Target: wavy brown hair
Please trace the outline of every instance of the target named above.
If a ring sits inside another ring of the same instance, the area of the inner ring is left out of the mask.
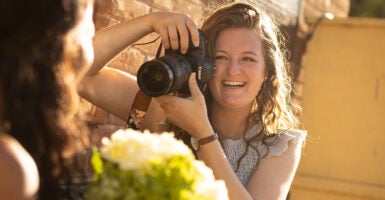
[[[206,17],[202,26],[202,30],[207,40],[207,44],[208,54],[210,58],[214,59],[215,55],[215,45],[217,38],[221,31],[230,28],[245,28],[255,30],[261,39],[263,44],[264,57],[266,65],[266,77],[256,98],[248,119],[247,129],[256,124],[260,125],[259,133],[249,139],[244,138],[247,144],[246,151],[238,161],[238,167],[241,160],[246,154],[249,148],[252,147],[259,153],[258,149],[251,145],[260,140],[264,144],[268,146],[273,145],[276,141],[268,143],[266,139],[278,134],[278,129],[288,129],[293,127],[297,124],[297,120],[292,111],[293,106],[290,95],[292,88],[291,78],[289,77],[287,69],[288,66],[285,57],[283,43],[284,41],[278,29],[273,22],[267,15],[260,11],[255,6],[245,3],[232,3],[221,6],[214,10]],[[212,101],[212,96],[209,90],[205,93],[209,116],[210,114],[210,105]],[[266,155],[260,155],[259,158],[262,158]]]
[[[59,188],[59,179],[69,180],[69,170],[65,163],[65,153],[69,149],[76,150],[87,144],[88,131],[81,114],[78,110],[79,100],[76,93],[76,86],[73,81],[74,72],[78,64],[82,64],[83,60],[80,48],[77,44],[70,43],[71,38],[67,38],[67,34],[76,25],[90,0],[37,0],[31,1],[13,0],[11,1],[1,1],[0,6],[0,24],[2,24],[0,35],[0,123],[1,131],[11,135],[16,138],[33,157],[39,169],[40,180],[39,199],[57,199],[64,195]]]

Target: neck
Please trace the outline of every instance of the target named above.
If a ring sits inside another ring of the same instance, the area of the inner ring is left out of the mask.
[[[212,106],[210,119],[215,132],[217,132],[219,136],[226,138],[234,139],[238,139],[242,138],[246,128],[247,122],[247,118],[249,114],[250,110],[248,109],[242,109],[238,110],[218,108],[219,107]]]

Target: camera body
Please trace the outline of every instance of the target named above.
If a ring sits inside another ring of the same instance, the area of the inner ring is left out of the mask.
[[[201,30],[199,30],[199,46],[195,47],[191,42],[191,37],[188,50],[186,54],[182,54],[178,51],[167,49],[165,51],[165,55],[144,63],[141,65],[137,74],[137,81],[141,90],[149,96],[155,97],[174,92],[185,94],[189,94],[188,80],[191,73],[196,71],[196,77],[199,88],[203,91],[208,81],[212,76],[215,68],[213,62],[207,57],[206,50],[205,39]]]

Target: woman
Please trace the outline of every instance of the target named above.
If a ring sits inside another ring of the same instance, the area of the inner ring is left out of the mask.
[[[273,24],[267,17],[248,4],[236,3],[222,6],[206,19],[202,28],[207,40],[207,49],[216,66],[216,72],[209,84],[209,93],[204,97],[196,85],[194,74],[190,79],[191,98],[181,98],[168,95],[157,98],[151,103],[144,122],[144,127],[156,132],[165,112],[169,120],[196,138],[201,139],[201,147],[195,146],[199,158],[212,168],[217,179],[225,180],[231,199],[284,199],[287,195],[299,161],[302,144],[306,132],[293,130],[296,121],[291,109],[290,95],[291,89],[285,61]],[[196,27],[192,20],[185,15],[173,13],[153,13],[100,31],[95,36],[94,43],[96,60],[85,78],[79,91],[82,96],[98,106],[125,120],[128,116],[138,87],[134,77],[116,69],[104,67],[113,57],[135,41],[151,32],[159,33],[165,48],[170,48],[186,52],[189,33],[196,47],[198,38]],[[138,31],[134,33],[130,31],[134,26]],[[218,134],[220,142],[216,140]]]
[[[291,184],[300,159],[302,145],[306,132],[293,129],[297,122],[292,110],[292,105],[290,99],[291,83],[287,73],[286,65],[277,34],[277,30],[267,16],[251,5],[242,3],[234,3],[220,7],[212,12],[204,21],[202,28],[207,40],[208,55],[214,62],[216,69],[214,76],[208,83],[209,91],[203,96],[197,86],[194,74],[190,79],[191,98],[182,98],[171,96],[162,96],[157,99],[170,121],[190,134],[192,138],[192,145],[200,159],[212,168],[217,179],[223,179],[227,186],[230,199],[286,199]],[[203,108],[207,105],[207,111]]]
[[[88,130],[81,115],[78,111],[79,103],[76,88],[81,78],[88,69],[93,59],[92,40],[94,29],[92,18],[93,6],[91,0],[61,0],[57,1],[45,0],[29,1],[15,0],[13,1],[3,1],[0,5],[0,19],[2,26],[0,37],[0,126],[1,149],[7,149],[0,152],[1,163],[13,163],[14,168],[10,168],[6,171],[0,170],[1,183],[8,182],[26,183],[20,185],[14,184],[12,188],[7,188],[9,193],[0,192],[0,199],[29,199],[34,198],[51,200],[56,199],[76,199],[69,187],[62,188],[67,183],[73,183],[73,173],[85,173],[84,163],[77,163],[71,159],[75,152],[83,151],[87,145]],[[25,187],[29,188],[27,194],[15,194],[14,191],[19,191]],[[4,195],[18,195],[26,197],[12,198]],[[39,179],[34,169],[35,161],[39,174]],[[37,195],[35,190],[40,180],[40,187]],[[34,163],[29,159],[28,154],[33,157]],[[12,156],[3,156],[5,152]],[[26,158],[20,161],[19,157]],[[31,169],[26,171],[22,169]]]

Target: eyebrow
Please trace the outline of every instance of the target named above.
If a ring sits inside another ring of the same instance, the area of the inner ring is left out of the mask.
[[[251,51],[244,51],[246,52],[242,52],[242,54],[251,54],[257,56],[259,56],[259,54],[255,52]],[[221,50],[216,50],[215,53],[222,53],[229,54],[225,51]]]

